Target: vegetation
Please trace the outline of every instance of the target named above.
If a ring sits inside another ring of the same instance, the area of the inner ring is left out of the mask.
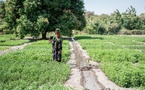
[[[101,68],[109,78],[110,79],[120,86],[125,87],[141,87],[145,86],[145,65],[144,66],[145,62],[145,41],[143,37],[133,36],[115,36],[117,35],[107,36],[88,35],[86,36],[76,36],[76,37],[81,44],[83,48],[87,50],[87,51],[94,61],[98,62]]]
[[[0,0],[0,26],[2,25],[3,19],[2,19],[4,15],[4,1]],[[0,34],[3,30],[0,28]]]
[[[62,35],[68,36],[72,36],[72,30],[77,30],[82,31],[89,34],[102,34],[97,36],[98,35],[76,36],[76,37],[83,47],[85,49],[86,49],[94,61],[98,62],[101,68],[106,74],[110,79],[120,86],[125,87],[141,87],[145,90],[145,64],[145,41],[143,37],[131,36],[123,36],[111,35],[114,34],[125,34],[130,35],[135,34],[140,35],[145,34],[145,14],[136,15],[136,10],[132,6],[128,8],[125,12],[121,13],[117,10],[110,15],[103,14],[101,15],[96,15],[92,12],[86,12],[84,17],[84,5],[83,0],[65,0],[4,0],[6,1],[0,0],[0,34],[2,32],[9,35],[0,35],[0,51],[8,49],[11,46],[20,45],[31,41],[23,39],[26,35],[30,35],[34,37],[39,37],[41,34],[43,39],[46,39],[47,32],[55,31],[55,28],[60,28]],[[26,46],[24,49],[9,53],[0,56],[0,90],[18,90],[16,89],[33,90],[69,90],[72,88],[66,88],[63,84],[68,78],[70,74],[70,68],[66,63],[69,58],[69,46],[68,41],[64,41],[63,44],[62,62],[60,63],[52,61],[51,56],[52,51],[51,48],[51,44],[48,44],[48,41],[43,40],[34,42],[30,45]],[[15,38],[14,33],[21,38]],[[112,34],[109,36],[103,36],[108,34]]]
[[[72,35],[72,31],[73,29],[82,30],[85,26],[86,23],[83,15],[84,13],[84,4],[82,0],[67,0],[67,2],[64,0],[53,0],[55,1],[49,0],[6,0],[6,2],[2,2],[1,4],[1,8],[0,9],[3,20],[4,20],[1,26],[5,33],[14,33],[20,37],[20,38],[24,38],[25,35],[30,34],[33,36],[39,36],[41,33],[44,40],[46,37],[46,33],[52,31],[53,31],[57,28],[61,28],[60,29],[63,35],[71,36]]]
[[[120,13],[119,10],[114,11],[111,15],[104,14],[100,15],[96,15],[92,12],[86,12],[85,16],[86,18],[87,24],[84,30],[85,33],[92,34],[131,34],[129,35],[133,34],[137,34],[142,35],[140,34],[145,34],[145,14],[143,13],[139,15],[136,15],[136,10],[132,6],[129,8],[125,11],[126,12]]]
[[[52,61],[52,58],[51,51],[52,53],[51,46],[52,48],[51,44],[48,44],[48,41],[44,40],[40,41],[39,41],[32,43],[33,44],[27,46],[22,50],[20,50],[6,54],[0,56],[0,89],[3,90],[15,90],[19,89],[28,90],[49,90],[47,89],[52,90],[70,90],[70,89],[63,86],[63,84],[68,78],[70,74],[70,69],[68,65],[66,63],[69,58],[69,46],[68,41],[64,41],[63,44],[62,62],[60,63]]]
[[[0,46],[0,51],[9,49],[11,47],[9,46]]]
[[[4,16],[5,13],[4,8],[5,7],[4,2],[3,0],[0,0],[0,22]]]
[[[20,39],[16,38],[14,34],[9,34],[5,35],[0,35],[0,52],[1,50],[5,50],[9,48],[11,47],[9,46],[12,46],[21,45],[25,43],[30,42],[29,40]]]

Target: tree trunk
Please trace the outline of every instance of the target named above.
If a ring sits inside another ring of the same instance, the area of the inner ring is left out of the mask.
[[[47,39],[46,36],[46,34],[47,32],[43,33],[42,34],[42,39]]]

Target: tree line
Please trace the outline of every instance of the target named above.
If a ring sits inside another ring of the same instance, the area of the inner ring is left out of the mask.
[[[3,1],[1,0],[0,3],[0,17],[2,21],[0,24],[0,28],[6,33],[14,33],[21,38],[24,38],[25,36],[25,35],[29,34],[36,37],[40,35],[41,34],[43,39],[47,38],[46,37],[46,33],[49,32],[53,31],[57,28],[60,28],[62,34],[67,36],[71,36],[72,35],[72,31],[73,29],[81,31],[85,27],[86,23],[84,15],[84,4],[83,0],[67,0],[67,3],[66,0],[9,0]]]
[[[139,15],[136,14],[136,11],[134,7],[130,6],[125,12],[121,13],[120,14],[119,10],[114,11],[111,15],[104,14],[100,15],[95,15],[94,12],[86,12],[85,16],[86,18],[87,24],[84,30],[85,33],[94,34],[145,34],[145,13],[143,13]]]
[[[134,7],[130,6],[125,12],[121,13],[120,14],[119,10],[114,11],[111,15],[104,14],[100,15],[95,15],[94,12],[89,12],[85,11],[84,4],[83,0],[67,0],[67,2],[64,0],[5,0],[7,1],[0,0],[0,32],[2,31],[6,33],[14,33],[21,38],[25,38],[25,35],[29,34],[32,36],[38,37],[40,34],[44,40],[46,37],[46,32],[50,32],[55,30],[55,28],[60,28],[62,34],[67,36],[71,36],[73,35],[72,30],[77,30],[82,31],[89,34],[145,34],[145,13],[143,13],[139,15],[136,14],[136,11]]]

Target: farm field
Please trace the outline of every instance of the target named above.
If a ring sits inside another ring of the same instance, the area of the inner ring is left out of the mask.
[[[35,42],[34,43],[33,41],[31,45],[27,45],[24,49],[11,52],[8,53],[0,56],[0,90],[18,90],[16,89],[30,90],[73,90],[72,88],[66,87],[63,85],[70,75],[70,71],[71,71],[69,67],[66,63],[69,59],[70,54],[69,49],[69,45],[68,41],[64,40],[63,45],[62,61],[61,63],[55,62],[51,60],[51,54],[52,48],[51,44],[49,44],[47,40],[40,40]],[[121,87],[130,88],[128,87],[134,88],[138,88],[145,89],[145,65],[144,67],[145,61],[145,37],[137,36],[128,36],[110,35],[104,36],[106,35],[76,35],[75,37],[81,44],[83,48],[83,49],[87,50],[88,53],[94,61],[98,62],[101,68],[109,78],[111,80]],[[0,43],[0,47],[3,46],[12,47],[10,46],[20,45],[24,43],[31,42],[28,40],[21,40],[22,42],[18,40],[13,40],[9,43],[10,38],[14,38],[11,36],[6,35],[1,38],[1,41],[6,41]],[[7,42],[7,44],[3,43]]]
[[[132,87],[130,88],[135,88],[139,87],[145,89],[145,48],[145,37],[137,36],[128,36],[110,35],[105,35],[107,36],[101,35],[76,35],[75,37],[78,41],[82,45],[83,49],[87,50],[88,53],[94,61],[98,62],[101,68],[109,78],[111,80],[121,87],[125,87],[127,88]]]
[[[51,43],[49,45],[47,40],[41,40],[39,41],[34,42],[30,45],[27,45],[24,49],[15,51],[14,52],[10,52],[6,54],[0,56],[0,90],[65,90],[71,90],[71,88],[65,87],[63,84],[68,78],[70,74],[70,69],[68,65],[66,63],[69,59],[69,46],[68,41],[65,41],[64,39],[63,45],[62,62],[60,63],[52,61],[51,57],[52,55]],[[11,42],[7,43],[8,47],[10,45],[11,47]],[[19,42],[18,40],[15,41]],[[0,47],[2,45],[1,43]],[[3,45],[4,46],[7,44]]]
[[[123,2],[125,7],[119,9],[120,1],[108,1],[104,2],[92,0],[70,0],[66,2],[66,0],[6,0],[1,0],[0,3],[0,90],[145,90],[145,13],[143,9],[145,9],[143,0],[130,2],[127,0]],[[107,8],[107,12],[104,8],[104,4]],[[61,62],[53,61],[54,60],[61,60]],[[63,43],[60,42],[62,39],[63,36]],[[51,40],[53,43],[49,43]],[[58,43],[54,43],[55,40]]]
[[[3,50],[9,49],[11,46],[21,45],[25,43],[30,42],[29,40],[22,39],[18,39],[13,35],[15,34],[10,34],[6,35],[0,35],[0,51]]]

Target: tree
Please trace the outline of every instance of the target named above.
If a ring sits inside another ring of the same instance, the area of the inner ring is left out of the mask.
[[[94,12],[91,12],[87,11],[86,13],[85,11],[85,16],[86,20],[87,24],[86,22],[86,28],[85,26],[84,32],[86,32],[90,34],[98,34],[98,28],[101,22],[100,23],[101,19],[100,21],[100,16],[99,15],[95,15]]]
[[[3,0],[0,0],[0,32],[3,32],[2,26],[3,22],[2,24],[4,16],[5,12],[4,7],[5,9],[5,5]]]
[[[85,28],[85,32],[86,30],[89,34],[91,31],[91,34],[118,34],[118,33],[123,31],[120,31],[125,29],[128,30],[133,30],[129,32],[133,33],[131,32],[143,33],[143,29],[144,31],[145,29],[145,14],[143,13],[139,16],[136,15],[136,10],[132,6],[128,8],[125,12],[121,13],[120,14],[119,10],[114,11],[111,15],[104,14],[97,16],[99,15],[94,15],[94,13],[88,12],[86,12],[85,18],[86,16],[87,26]],[[140,31],[141,29],[142,31]]]
[[[141,28],[143,30],[145,30],[145,13],[141,13],[143,14],[140,14],[139,18],[141,19],[141,25],[142,23]]]
[[[133,8],[132,6],[126,10],[127,11],[123,13],[122,16],[123,23],[122,24],[123,27],[130,30],[137,29],[138,29],[139,26],[138,25],[139,18],[137,17],[135,8]]]
[[[0,0],[0,24],[4,16],[5,12],[4,7],[5,9],[4,1],[2,0]]]
[[[46,37],[46,33],[55,30],[55,28],[60,28],[61,31],[63,35],[71,36],[72,34],[72,30],[74,29],[81,30],[85,27],[86,23],[84,15],[84,4],[82,0],[67,0],[67,3],[66,0],[7,0],[5,4],[6,8],[4,9],[6,10],[5,17],[5,22],[7,22],[9,26],[8,30],[13,30],[16,34],[22,38],[27,34],[31,34],[33,36],[37,36],[40,34],[42,34],[42,38],[45,39]]]
[[[0,18],[1,20],[4,16],[5,12],[4,7],[5,9],[5,5],[3,0],[0,0]]]

